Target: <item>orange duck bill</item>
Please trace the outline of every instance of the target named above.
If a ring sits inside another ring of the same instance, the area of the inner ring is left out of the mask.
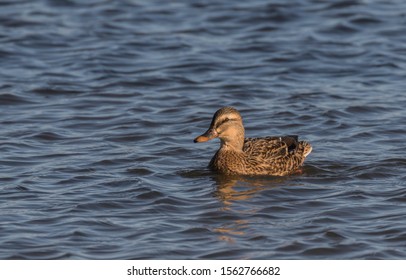
[[[213,129],[211,128],[208,130],[203,134],[195,138],[194,141],[196,143],[201,142],[205,142],[217,137],[218,137],[218,133]]]

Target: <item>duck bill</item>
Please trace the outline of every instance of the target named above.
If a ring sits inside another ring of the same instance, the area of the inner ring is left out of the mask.
[[[218,135],[216,131],[213,129],[211,128],[208,130],[203,134],[195,138],[194,141],[196,143],[201,142],[205,142],[217,137],[218,137]]]

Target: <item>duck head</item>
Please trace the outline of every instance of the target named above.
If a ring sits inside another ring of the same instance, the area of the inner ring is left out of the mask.
[[[195,143],[200,142],[205,142],[218,137],[221,141],[221,148],[227,148],[237,150],[242,150],[244,142],[244,129],[241,115],[235,108],[231,107],[223,107],[217,111],[214,115],[210,126],[208,130],[203,134],[195,138],[194,141]]]

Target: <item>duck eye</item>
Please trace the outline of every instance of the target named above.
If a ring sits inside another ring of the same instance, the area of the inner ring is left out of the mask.
[[[226,117],[223,119],[218,123],[217,123],[216,127],[219,127],[224,124],[230,121],[230,118]]]

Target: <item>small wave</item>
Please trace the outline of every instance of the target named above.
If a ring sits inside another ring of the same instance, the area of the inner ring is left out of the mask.
[[[63,140],[67,138],[63,136],[54,132],[41,132],[34,135],[33,138],[40,140],[50,141],[54,141]]]
[[[17,95],[18,94],[2,93],[4,94],[0,94],[0,106],[14,105],[29,104],[34,103],[34,102],[24,97]]]

